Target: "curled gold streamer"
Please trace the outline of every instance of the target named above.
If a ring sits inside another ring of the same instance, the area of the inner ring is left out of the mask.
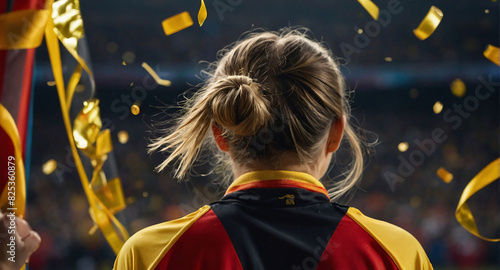
[[[484,56],[492,62],[499,66],[500,66],[500,50],[499,48],[489,44],[483,53]]]
[[[72,99],[68,99],[64,84],[58,39],[54,29],[53,20],[48,20],[45,30],[45,36],[48,50],[60,103],[63,119],[71,150],[80,179],[81,183],[90,205],[89,210],[92,218],[102,232],[112,249],[117,254],[129,236],[128,232],[120,222],[115,218],[113,214],[98,197],[90,184],[76,147],[69,115],[69,104]],[[83,60],[79,57],[75,50],[66,47],[79,63],[88,73],[91,78],[93,76]],[[96,138],[95,131],[88,133],[81,133],[83,138],[98,141],[99,133]],[[51,11],[53,2],[49,0],[45,3]],[[102,175],[94,170],[93,179],[97,175]],[[108,150],[104,150],[99,152],[100,154]],[[97,120],[91,122],[95,124]],[[87,147],[89,146],[87,141]]]
[[[166,35],[168,36],[189,27],[193,25],[193,23],[192,19],[190,15],[186,10],[185,12],[183,12],[173,16],[166,19],[162,22],[162,26]]]
[[[24,218],[25,209],[26,201],[26,191],[25,172],[23,160],[22,155],[22,149],[20,140],[20,136],[15,122],[8,110],[0,103],[0,129],[3,129],[12,142],[14,149],[13,155],[15,160],[11,161],[16,164],[15,169],[15,173],[16,195],[14,199],[14,206],[7,206],[8,202],[8,190],[7,185],[4,189],[0,195],[0,207],[4,207],[4,206],[16,208],[15,215]],[[7,177],[6,175],[1,177]],[[7,160],[4,162],[7,163]]]
[[[413,30],[415,36],[421,40],[425,40],[426,39],[433,33],[440,23],[443,17],[443,12],[438,8],[434,6],[431,6],[431,7],[427,14],[421,22],[417,28],[417,29]]]
[[[378,20],[379,13],[379,9],[377,5],[375,5],[372,1],[368,0],[357,0],[370,15],[374,20]]]
[[[201,5],[198,14],[198,20],[200,27],[202,26],[207,17],[207,10],[205,5],[204,0],[201,0]]]
[[[465,188],[462,194],[457,207],[455,215],[457,220],[464,228],[477,237],[487,241],[496,242],[500,241],[500,238],[487,238],[480,235],[478,230],[473,216],[471,211],[466,202],[471,196],[500,177],[500,158],[499,158],[492,162],[479,172],[469,183]]]
[[[147,63],[143,62],[142,65],[143,68],[151,75],[158,85],[167,86],[167,87],[171,85],[171,81],[163,79],[160,78],[157,74]]]

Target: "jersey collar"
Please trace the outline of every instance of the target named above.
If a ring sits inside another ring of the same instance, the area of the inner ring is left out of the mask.
[[[327,192],[323,184],[311,175],[307,173],[293,171],[275,170],[264,170],[262,171],[255,171],[246,173],[237,178],[229,187],[225,195],[238,191],[255,188],[301,188],[310,191],[324,194],[327,197],[329,197]]]

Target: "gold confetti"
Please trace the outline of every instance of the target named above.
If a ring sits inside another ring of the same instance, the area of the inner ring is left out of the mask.
[[[466,92],[466,86],[463,81],[459,78],[457,78],[451,83],[450,88],[453,95],[460,98],[464,96]]]
[[[370,15],[374,20],[378,20],[379,13],[379,9],[372,1],[368,0],[357,0]]]
[[[56,82],[54,81],[47,81],[47,85],[50,86],[55,86],[56,84]]]
[[[118,47],[117,43],[113,42],[108,42],[106,45],[106,51],[110,53],[114,53],[117,52],[118,48]]]
[[[118,139],[121,144],[123,144],[127,143],[129,139],[129,135],[127,131],[121,130],[123,131],[119,131],[117,135]]]
[[[136,198],[133,196],[129,197],[127,197],[125,201],[127,205],[131,204],[136,201]]]
[[[386,57],[383,59],[387,62],[392,62],[393,58],[392,60],[392,57]]]
[[[143,192],[142,196],[144,197],[148,197],[149,195],[149,193],[147,192]]]
[[[363,29],[359,28],[358,28],[357,32],[358,34],[362,34],[363,33]]]
[[[207,10],[205,5],[204,0],[201,0],[201,5],[198,14],[198,20],[200,27],[202,26],[207,17]]]
[[[140,107],[137,105],[135,104],[131,106],[131,110],[132,114],[137,115],[140,113]]]
[[[443,108],[443,104],[439,101],[437,101],[433,106],[433,110],[435,114],[439,114],[442,110]]]
[[[409,146],[410,145],[406,142],[402,142],[398,144],[398,149],[400,152],[404,152],[408,150]]]
[[[129,51],[125,52],[122,56],[122,59],[128,64],[130,64],[134,62],[136,58],[136,56],[133,52]]]
[[[135,84],[132,82],[131,81],[130,86],[133,86]]]
[[[78,84],[75,89],[75,92],[80,93],[84,91],[85,90],[85,86],[82,84]]]
[[[162,26],[166,35],[168,36],[189,27],[193,25],[193,23],[192,19],[190,15],[186,10],[185,12],[183,12],[173,16],[166,19],[162,22]]]
[[[417,89],[415,88],[414,88],[410,90],[409,94],[412,99],[416,99],[417,98],[419,93]]]
[[[125,61],[122,61],[122,65],[125,66],[127,65]]]
[[[443,15],[442,11],[438,8],[432,5],[429,11],[418,27],[413,31],[415,36],[421,40],[425,40],[426,39],[433,33],[440,23],[443,17]]]
[[[138,189],[142,189],[144,186],[144,181],[140,180],[139,180],[135,182],[135,187]]]
[[[489,14],[490,10],[489,12],[489,9],[485,9],[484,13],[485,12],[487,14]]]
[[[45,175],[49,175],[55,171],[57,167],[57,163],[54,159],[50,159],[44,163],[42,167],[42,171]]]
[[[499,48],[489,44],[486,49],[483,53],[484,56],[492,62],[499,66],[500,66],[500,57]]]
[[[436,172],[439,177],[446,183],[450,183],[452,181],[453,177],[453,175],[447,171],[447,170],[442,167],[440,167]]]
[[[418,208],[421,204],[421,198],[417,196],[413,196],[412,198],[411,196],[410,202],[410,206],[414,208]]]
[[[158,85],[160,85],[167,86],[167,87],[171,85],[171,83],[169,80],[161,79],[157,74],[147,63],[143,62],[142,65],[143,68],[151,75]]]

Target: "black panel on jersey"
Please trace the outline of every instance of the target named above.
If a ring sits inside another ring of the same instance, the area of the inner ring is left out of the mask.
[[[346,213],[348,208],[330,202],[324,194],[313,192],[298,188],[256,188],[245,190],[237,191],[224,196],[221,201],[211,204],[212,209],[223,225],[230,238],[242,265],[244,270],[308,269],[315,269],[327,244],[340,221]]]

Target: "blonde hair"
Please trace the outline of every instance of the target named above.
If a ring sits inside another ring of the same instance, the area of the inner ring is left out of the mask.
[[[184,105],[183,111],[168,135],[153,140],[148,147],[150,152],[156,150],[169,153],[169,157],[156,168],[161,171],[170,163],[176,162],[175,177],[183,179],[204,145],[214,141],[209,131],[213,123],[220,129],[234,157],[235,162],[245,162],[272,161],[282,153],[296,155],[301,162],[311,162],[316,158],[332,123],[344,115],[347,120],[344,137],[349,144],[352,161],[345,170],[344,178],[335,181],[328,191],[332,200],[336,200],[353,188],[360,178],[364,167],[364,144],[349,122],[350,116],[350,108],[346,87],[337,62],[327,48],[306,36],[307,30],[287,28],[276,32],[250,33],[243,39],[219,52],[219,60],[211,65],[204,73],[208,77],[201,87]]]

